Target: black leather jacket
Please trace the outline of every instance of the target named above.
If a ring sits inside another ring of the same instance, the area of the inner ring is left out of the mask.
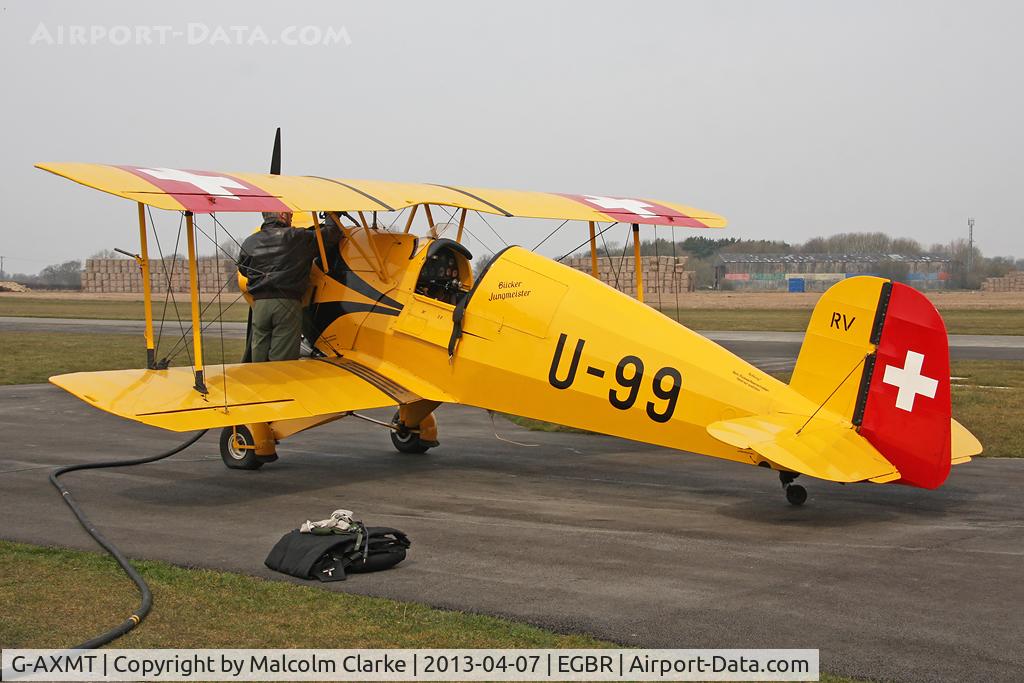
[[[314,230],[294,228],[267,221],[258,232],[251,235],[242,243],[238,264],[239,272],[248,279],[247,290],[254,299],[283,298],[300,300],[309,286],[309,277],[313,260],[319,253]],[[334,225],[320,227],[329,259],[332,252],[337,250],[341,235],[340,230]]]

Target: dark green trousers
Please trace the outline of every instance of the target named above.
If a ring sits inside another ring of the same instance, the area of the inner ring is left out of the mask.
[[[303,317],[301,303],[297,300],[282,298],[253,300],[252,312],[251,362],[294,360],[299,358]]]

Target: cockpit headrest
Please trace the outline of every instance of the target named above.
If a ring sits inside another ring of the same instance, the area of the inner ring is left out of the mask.
[[[445,238],[438,238],[429,245],[426,256],[428,259],[432,256],[440,252],[445,249],[450,249],[462,255],[468,260],[472,260],[472,254],[465,246],[453,240]]]

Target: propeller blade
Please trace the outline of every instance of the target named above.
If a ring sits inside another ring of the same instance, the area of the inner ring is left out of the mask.
[[[270,174],[275,175],[281,175],[281,129],[279,126],[276,131],[271,161]]]

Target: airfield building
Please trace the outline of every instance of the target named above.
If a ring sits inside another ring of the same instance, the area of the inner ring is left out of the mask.
[[[953,262],[949,257],[935,255],[865,254],[756,254],[722,253],[715,258],[715,288],[776,291],[823,291],[840,280],[857,275],[876,275],[900,281],[919,289],[944,289],[950,281]]]

